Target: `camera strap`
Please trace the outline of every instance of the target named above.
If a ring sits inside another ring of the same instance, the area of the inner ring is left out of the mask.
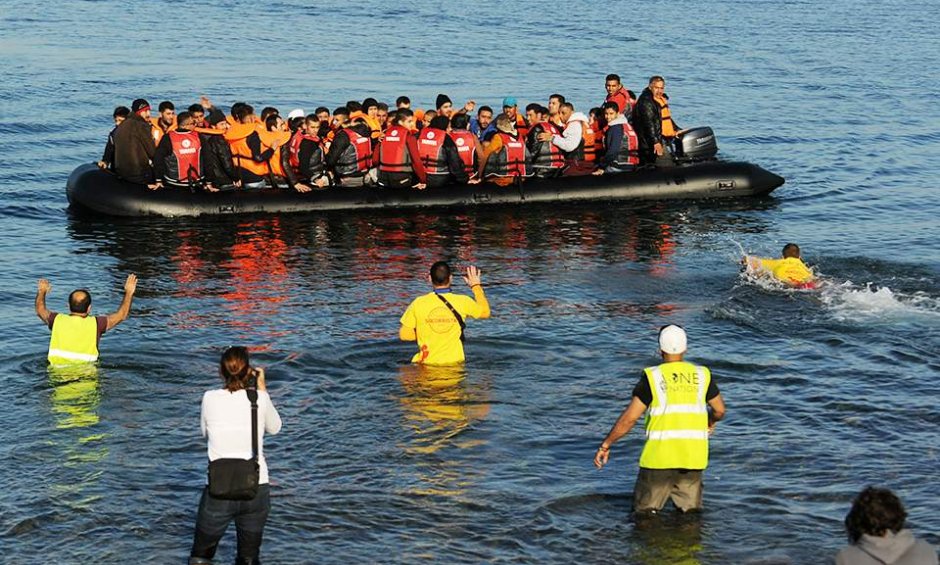
[[[251,405],[251,434],[252,456],[252,460],[257,461],[259,456],[258,441],[258,406],[257,402],[258,398],[258,392],[256,388],[250,388],[245,390]]]

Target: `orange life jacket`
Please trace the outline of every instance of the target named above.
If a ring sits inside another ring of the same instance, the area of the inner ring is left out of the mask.
[[[441,175],[449,173],[443,149],[444,141],[447,136],[446,131],[435,128],[427,127],[422,130],[417,139],[418,151],[425,168],[428,174]]]
[[[414,170],[411,164],[411,156],[407,146],[407,137],[412,134],[406,130],[403,126],[398,125],[394,125],[386,131],[384,139],[380,142],[379,151],[379,160],[378,167],[379,171],[394,173],[410,173]]]
[[[229,128],[224,134],[225,139],[229,143],[234,163],[236,167],[244,169],[258,176],[263,177],[269,174],[270,168],[267,162],[258,163],[253,160],[251,150],[247,143],[247,138],[252,134],[258,131],[256,123],[236,123]]]
[[[525,140],[528,134],[530,128],[526,121],[524,116],[517,111],[516,116],[516,127],[518,134],[520,140]]]
[[[479,141],[476,135],[467,130],[455,130],[448,134],[455,143],[457,147],[459,157],[464,165],[465,170],[468,176],[473,176],[475,172],[474,163],[477,147]]]
[[[151,126],[151,132],[155,142],[158,145],[164,134],[177,129],[177,124],[176,119],[165,131],[160,123],[160,117],[150,118]]]
[[[566,156],[568,159],[580,162],[588,163],[592,163],[596,160],[595,150],[596,152],[595,141],[595,132],[588,122],[578,120],[577,123],[581,123],[582,135],[582,139],[577,148]]]
[[[261,148],[263,152],[270,149],[277,143],[277,148],[273,150],[273,154],[268,163],[273,174],[279,177],[286,178],[286,174],[281,163],[281,150],[289,143],[291,135],[290,132],[280,131],[259,131],[258,134],[261,141]]]
[[[675,137],[676,133],[669,106],[668,101],[665,97],[659,98],[654,97],[654,99],[660,107],[660,111],[662,123],[662,136],[666,139],[671,139]]]

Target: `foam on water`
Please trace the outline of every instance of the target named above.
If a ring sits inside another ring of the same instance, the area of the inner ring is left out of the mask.
[[[928,295],[922,292],[907,294],[893,290],[885,286],[879,286],[873,283],[867,283],[862,287],[849,281],[839,284],[831,283],[824,285],[820,292],[822,302],[836,320],[843,321],[874,322],[879,323],[933,321],[940,320],[940,299]]]

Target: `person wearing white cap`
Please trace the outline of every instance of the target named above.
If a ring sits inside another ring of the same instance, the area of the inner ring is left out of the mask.
[[[298,108],[290,111],[287,116],[288,121],[295,118],[301,117],[305,117],[306,115],[303,109]]]
[[[708,440],[716,423],[725,416],[725,405],[708,368],[683,361],[687,346],[687,337],[684,329],[676,325],[667,325],[659,331],[659,345],[663,363],[646,369],[633,391],[633,398],[598,448],[593,462],[599,470],[608,462],[611,445],[631,430],[642,415],[646,413],[646,442],[639,461],[639,471],[634,489],[633,506],[637,513],[655,513],[661,510],[670,498],[680,511],[685,512],[702,509],[703,472],[708,463]]]

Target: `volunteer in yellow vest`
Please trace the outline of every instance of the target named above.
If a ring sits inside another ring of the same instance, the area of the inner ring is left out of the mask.
[[[432,264],[428,278],[433,287],[433,291],[414,300],[401,317],[400,339],[404,341],[417,341],[419,350],[411,362],[432,365],[451,365],[461,363],[465,360],[463,346],[465,319],[469,317],[483,319],[490,317],[490,308],[481,285],[479,269],[474,266],[468,267],[464,279],[473,292],[473,297],[451,293],[452,274],[450,267],[445,261]]]
[[[708,463],[708,438],[714,430],[715,423],[725,416],[725,407],[718,389],[707,368],[682,361],[687,347],[686,332],[680,326],[670,325],[660,329],[659,342],[663,364],[646,369],[633,391],[633,398],[598,448],[593,462],[599,470],[608,462],[611,445],[631,430],[642,415],[646,413],[646,442],[639,461],[640,467],[634,490],[634,512],[659,512],[670,498],[681,512],[702,509],[702,474]]]
[[[768,274],[780,282],[798,288],[815,288],[816,282],[812,271],[803,263],[799,246],[793,243],[789,243],[784,246],[781,259],[764,258],[749,256],[745,256],[744,263],[751,272]]]
[[[37,315],[52,331],[48,354],[48,361],[54,365],[94,362],[98,360],[98,344],[101,335],[126,319],[129,315],[137,281],[136,275],[132,274],[127,277],[124,287],[125,294],[119,309],[114,313],[104,316],[90,316],[91,298],[89,291],[82,289],[73,291],[69,297],[69,315],[50,312],[46,307],[46,296],[52,287],[46,279],[39,279],[35,307]]]

